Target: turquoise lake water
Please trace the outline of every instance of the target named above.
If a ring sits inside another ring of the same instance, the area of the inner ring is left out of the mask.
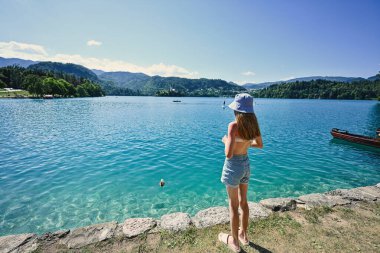
[[[110,221],[122,221],[129,217],[159,217],[164,214],[179,211],[194,214],[198,211],[208,207],[228,204],[224,185],[220,181],[221,170],[224,162],[224,147],[220,139],[226,132],[228,123],[233,119],[233,111],[222,108],[223,98],[181,98],[182,103],[172,103],[173,98],[145,97],[105,97],[91,98],[43,100],[30,100],[0,99],[0,235],[30,232],[40,233]],[[380,183],[380,151],[373,148],[332,140],[329,130],[335,127],[361,134],[374,135],[376,128],[380,126],[380,103],[375,101],[291,100],[269,99],[256,99],[255,109],[261,126],[264,144],[264,150],[249,150],[252,168],[249,191],[249,201],[258,201],[265,198],[284,196],[297,196],[313,192],[322,192],[338,188],[347,188]],[[167,183],[163,189],[157,185],[162,177]]]

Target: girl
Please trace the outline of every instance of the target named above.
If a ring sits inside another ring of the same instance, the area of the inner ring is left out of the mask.
[[[262,148],[263,144],[257,119],[253,110],[253,99],[248,93],[236,94],[234,101],[228,106],[234,111],[235,117],[235,121],[231,122],[228,127],[228,136],[223,136],[222,141],[225,145],[225,153],[226,157],[222,173],[221,180],[226,186],[229,202],[230,217],[231,235],[223,233],[218,234],[219,240],[224,243],[235,252],[240,252],[239,240],[244,245],[248,245],[249,241],[247,237],[247,231],[249,216],[249,210],[247,202],[247,192],[250,173],[250,168],[249,159],[247,155],[247,151],[249,147]],[[241,211],[241,228],[239,231],[239,216],[238,209],[240,205]]]

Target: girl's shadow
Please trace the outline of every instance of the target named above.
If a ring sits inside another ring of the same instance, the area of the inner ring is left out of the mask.
[[[271,253],[273,252],[269,250],[258,245],[253,243],[254,242],[249,242],[249,247],[250,247],[254,249],[260,253]],[[246,253],[245,249],[244,251],[242,248],[240,252],[242,253]]]

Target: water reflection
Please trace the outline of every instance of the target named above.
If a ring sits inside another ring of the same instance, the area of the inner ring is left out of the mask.
[[[355,143],[339,139],[333,138],[330,141],[330,145],[334,145],[339,147],[343,149],[342,151],[349,149],[351,151],[357,151],[361,152],[366,151],[370,155],[375,155],[378,159],[380,156],[380,148],[373,147]]]
[[[376,129],[379,128],[380,128],[380,102],[377,102],[371,109],[368,116],[368,128],[367,128],[365,133],[366,135],[374,137],[376,134]]]

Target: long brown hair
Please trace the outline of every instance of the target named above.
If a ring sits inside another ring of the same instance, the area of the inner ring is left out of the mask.
[[[251,140],[261,136],[261,134],[258,122],[255,113],[244,113],[236,111],[234,111],[238,127],[238,132],[241,138],[247,140]]]

